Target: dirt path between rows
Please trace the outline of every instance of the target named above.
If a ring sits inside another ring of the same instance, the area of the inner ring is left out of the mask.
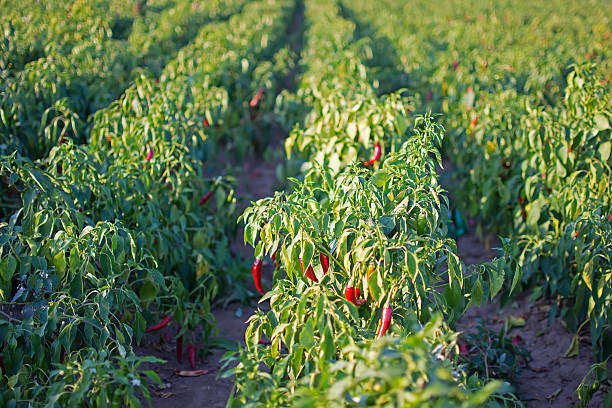
[[[182,363],[177,362],[174,336],[176,332],[176,326],[171,325],[152,336],[146,336],[137,351],[138,355],[151,355],[168,361],[162,364],[150,364],[142,367],[154,370],[159,376],[163,383],[162,387],[150,386],[152,405],[156,408],[169,408],[173,407],[190,408],[220,408],[225,407],[233,385],[232,378],[220,378],[221,360],[227,350],[214,348],[204,359],[198,358],[196,362],[196,369],[207,372],[197,377],[182,377],[175,374],[177,370],[191,370],[184,354]],[[237,212],[240,213],[253,201],[273,195],[277,185],[276,169],[279,157],[283,157],[283,142],[287,135],[286,131],[274,125],[265,139],[270,141],[266,151],[258,154],[254,152],[235,165],[237,185],[234,194],[239,199]],[[216,321],[218,332],[217,339],[235,344],[244,344],[244,334],[247,326],[246,321],[254,312],[258,306],[254,300],[247,306],[235,303],[225,307],[213,307],[212,313]],[[302,2],[298,1],[297,8],[289,27],[287,38],[295,58],[293,70],[281,81],[280,88],[295,91],[295,78],[298,72],[298,61],[302,46],[303,14],[304,10]],[[253,254],[253,249],[244,245],[243,234],[241,228],[231,243],[232,254],[248,260]],[[264,259],[263,278],[264,287],[271,282],[273,270],[270,262]],[[259,305],[265,310],[265,305]]]
[[[491,328],[498,330],[502,328],[507,317],[523,317],[526,321],[525,326],[512,328],[506,336],[518,336],[520,344],[530,351],[532,359],[527,366],[515,379],[515,393],[528,408],[558,407],[563,408],[574,406],[577,402],[576,390],[591,365],[595,362],[592,357],[590,341],[586,336],[579,338],[579,355],[569,358],[564,357],[574,336],[565,329],[561,318],[555,318],[550,326],[548,322],[548,314],[551,302],[543,298],[533,303],[530,299],[530,291],[520,295],[510,304],[503,308],[497,302],[470,309],[459,321],[458,329],[467,332],[476,332],[477,320],[487,318],[492,321]],[[458,250],[460,258],[467,264],[475,264],[491,259],[495,256],[495,252],[484,245],[475,234],[475,224],[471,222],[469,232],[458,240]],[[589,407],[603,407],[603,393],[598,392]],[[490,242],[496,242],[491,237]]]

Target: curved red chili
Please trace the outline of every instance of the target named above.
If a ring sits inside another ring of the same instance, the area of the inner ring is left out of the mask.
[[[153,150],[149,147],[147,152],[146,161],[148,162],[152,159],[153,155]]]
[[[316,283],[319,283],[319,281],[316,275],[312,266],[313,265],[309,265],[306,270],[305,272],[305,276],[309,278],[312,281]],[[300,263],[303,273],[304,271],[304,269],[301,257],[300,259]]]
[[[363,299],[359,299],[361,294],[361,292],[359,288],[355,288],[355,300],[354,304],[357,306],[361,306],[365,304],[367,300]]]
[[[261,258],[257,258],[253,263],[252,272],[253,277],[256,288],[263,296],[265,292],[264,292],[261,280],[262,262]]]
[[[344,293],[346,300],[352,303],[355,303],[355,288],[350,286],[348,286],[344,289]]]
[[[347,300],[357,306],[361,306],[366,303],[365,299],[359,299],[359,298],[361,294],[361,289],[350,286],[347,286],[344,291],[345,297]]]
[[[265,92],[265,90],[264,88],[260,88],[250,102],[250,104],[249,104],[251,108],[255,108],[259,103],[261,99]]]
[[[320,253],[319,257],[323,272],[325,275],[329,269],[329,258],[325,255],[322,253]]]
[[[171,320],[171,316],[168,315],[162,320],[158,323],[152,326],[147,327],[145,331],[145,333],[147,333],[160,330],[161,329],[167,325]]]
[[[177,338],[176,354],[178,363],[179,362],[180,364],[182,359],[183,339],[183,335],[182,335]]]
[[[187,347],[187,351],[188,357],[189,362],[192,369],[195,369],[195,358],[196,350],[193,344],[189,344]]]
[[[369,161],[364,163],[364,165],[369,166],[367,165],[372,165],[380,158],[381,154],[381,146],[379,142],[377,141],[376,143],[375,141],[374,152],[370,160]]]
[[[212,196],[213,195],[212,191],[209,191],[207,194],[202,197],[199,201],[199,205],[201,206],[205,204]]]
[[[392,308],[387,306],[383,308],[379,325],[376,336],[377,339],[383,336],[386,332],[390,324],[392,315]]]
[[[278,267],[276,260],[277,254],[279,250],[277,249],[272,255],[272,259],[274,263],[275,267],[275,268],[279,268]]]

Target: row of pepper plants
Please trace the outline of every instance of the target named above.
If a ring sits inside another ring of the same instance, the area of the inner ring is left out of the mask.
[[[191,44],[177,53],[177,57],[164,69],[159,80],[141,75],[118,100],[94,114],[87,132],[77,126],[74,134],[65,131],[75,115],[72,111],[53,118],[60,125],[58,142],[46,157],[34,161],[15,152],[1,156],[0,176],[5,188],[20,196],[22,205],[14,209],[4,205],[0,231],[0,292],[1,402],[2,406],[26,406],[31,403],[55,406],[124,404],[139,407],[142,395],[148,400],[147,381],[159,381],[154,371],[139,371],[140,364],[157,360],[134,355],[133,350],[146,333],[175,321],[177,354],[185,342],[192,365],[196,348],[203,352],[215,327],[209,304],[231,290],[240,295],[239,279],[244,269],[229,253],[229,239],[235,228],[233,178],[217,176],[223,167],[208,154],[230,129],[238,130],[231,120],[234,107],[248,113],[269,99],[262,96],[252,105],[246,95],[254,98],[264,83],[273,88],[288,66],[272,66],[267,60],[288,55],[282,44],[295,4],[288,0],[263,0],[248,3],[242,12],[225,21],[204,25]],[[85,145],[76,142],[87,137],[91,140]]]
[[[113,18],[121,19],[123,15],[111,13],[117,2],[105,1],[95,2],[93,7],[87,2],[52,4],[50,13],[46,8],[18,6],[9,9],[33,14],[39,18],[50,20],[40,28],[42,33],[55,28],[61,15],[74,13],[76,28],[69,24],[60,31],[73,34],[67,38],[50,35],[50,44],[45,53],[9,75],[3,74],[3,91],[0,97],[0,142],[9,153],[15,147],[23,154],[33,158],[44,157],[66,132],[74,140],[85,143],[92,114],[116,100],[135,78],[143,74],[156,76],[164,66],[195,34],[204,23],[228,16],[240,10],[247,1],[241,0],[204,2],[192,9],[192,1],[181,0],[167,9],[148,6],[132,17],[134,29],[130,28],[128,34],[119,34],[129,29],[117,24],[112,24]],[[21,43],[19,34],[31,38],[44,35],[7,29],[5,43]],[[27,27],[31,27],[30,21],[37,19],[29,15],[9,21],[21,22]],[[70,116],[69,124],[56,120],[58,116]],[[168,26],[166,22],[177,24],[183,31],[179,34],[174,26]],[[78,26],[91,31],[78,35]],[[156,40],[157,48],[149,45],[149,40]],[[222,6],[226,13],[219,12]]]
[[[451,328],[468,307],[496,295],[503,285],[504,270],[514,267],[503,258],[468,268],[457,258],[455,242],[447,236],[447,202],[436,176],[443,130],[428,116],[412,116],[404,92],[378,98],[376,73],[385,72],[365,65],[371,45],[367,38],[359,39],[355,25],[342,17],[337,2],[305,0],[305,46],[301,56],[300,84],[295,94],[284,92],[278,97],[277,114],[288,124],[297,123],[286,142],[287,155],[304,162],[292,189],[255,202],[242,215],[245,241],[254,247],[256,259],[252,269],[255,286],[271,306],[268,312],[259,310],[249,319],[245,337],[247,347],[226,355],[226,376],[235,376],[235,386],[227,406],[444,406],[499,406],[519,404],[501,381],[485,382],[476,375],[469,375],[457,363],[457,334]],[[263,257],[271,257],[274,264],[273,282],[262,281]]]
[[[508,254],[520,267],[521,286],[533,290],[533,300],[543,295],[553,300],[549,318],[563,317],[570,331],[577,333],[567,355],[577,354],[578,335],[583,327],[588,327],[593,350],[598,361],[608,360],[612,349],[610,330],[612,303],[612,254],[611,127],[612,119],[610,5],[605,2],[595,2],[589,8],[557,1],[534,4],[499,0],[491,4],[476,2],[457,2],[434,13],[427,2],[396,3],[385,2],[384,18],[380,16],[380,7],[368,1],[346,2],[345,6],[361,24],[392,43],[397,57],[397,71],[413,78],[412,89],[420,96],[422,108],[442,113],[441,120],[449,134],[445,144],[445,153],[455,163],[456,200],[471,214],[482,220],[481,227],[510,238],[516,243]]]
[[[51,0],[43,3],[34,1],[3,0],[0,4],[3,12],[0,18],[0,71],[5,75],[21,70],[30,62],[53,53],[69,54],[74,47],[80,45],[85,41],[102,41],[112,31],[115,38],[124,34],[129,27],[128,23],[133,17],[132,2],[121,2],[110,0],[99,0],[95,2],[77,1],[69,3],[59,0]]]

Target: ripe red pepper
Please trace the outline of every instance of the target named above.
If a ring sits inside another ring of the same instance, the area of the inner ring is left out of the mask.
[[[161,329],[167,325],[171,320],[171,316],[168,315],[158,323],[152,326],[147,327],[145,331],[145,333],[147,333],[160,330]]]
[[[258,290],[263,296],[265,292],[264,292],[261,280],[262,262],[261,258],[257,258],[254,262],[252,268],[252,273],[255,285],[257,290]]]
[[[456,71],[458,67],[459,63],[457,59],[455,59],[455,60],[452,67],[453,71]]]
[[[204,119],[203,123],[205,127],[208,127],[210,125],[207,119]]]
[[[149,146],[148,149],[148,153],[147,151],[146,161],[148,162],[152,159],[153,155],[153,151]]]
[[[319,257],[323,272],[325,275],[329,269],[329,260],[327,256],[322,253],[320,253]]]
[[[361,292],[359,288],[356,288],[351,286],[347,286],[344,291],[345,297],[348,301],[356,305],[357,306],[361,306],[366,303],[365,299],[358,299],[360,296]]]
[[[316,283],[319,283],[319,281],[316,275],[312,266],[313,265],[309,265],[305,272],[305,276],[309,278],[312,281]],[[304,271],[304,269],[301,257],[300,259],[300,263],[303,273]]]
[[[183,341],[183,335],[182,335],[177,338],[176,352],[177,360],[180,364],[182,359]],[[180,327],[179,330],[180,332]]]
[[[355,288],[351,286],[347,286],[344,290],[344,293],[346,300],[352,303],[355,303]]]
[[[212,191],[209,191],[207,194],[202,197],[199,201],[199,205],[201,206],[205,204],[212,196],[213,195]]]
[[[251,108],[255,108],[259,103],[261,99],[265,92],[265,90],[264,88],[260,88],[250,102],[250,104],[249,104]]]
[[[361,294],[360,288],[355,288],[355,300],[354,304],[357,306],[361,306],[366,303],[366,300],[364,299],[359,299]]]
[[[392,315],[392,308],[388,306],[387,306],[383,308],[379,325],[376,336],[377,339],[382,337],[386,332],[390,324]]]
[[[380,158],[381,154],[381,146],[379,142],[377,141],[375,144],[373,156],[371,158],[368,162],[364,162],[364,165],[369,166],[367,165],[372,165]]]
[[[61,345],[60,348],[60,363],[63,364],[65,357],[65,349],[63,345]]]
[[[0,356],[0,370],[2,375],[7,382],[8,380],[8,379],[6,375],[6,371],[3,360],[2,356]]]
[[[190,365],[192,369],[195,369],[195,358],[196,350],[193,344],[189,344],[187,347],[188,358]]]
[[[278,267],[276,260],[277,254],[279,250],[277,249],[272,255],[272,259],[274,263],[275,267],[275,268],[279,268]]]
[[[471,124],[470,124],[472,129],[474,129],[476,127],[478,120],[476,116],[473,116],[471,120]]]

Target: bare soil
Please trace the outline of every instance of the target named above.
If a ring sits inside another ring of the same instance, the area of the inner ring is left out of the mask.
[[[579,336],[579,355],[569,358],[564,357],[571,343],[573,335],[567,331],[562,320],[556,317],[549,326],[548,318],[551,302],[543,298],[533,303],[530,299],[531,293],[525,292],[517,297],[513,302],[502,308],[498,302],[490,303],[470,309],[459,321],[458,329],[467,332],[475,332],[478,317],[492,319],[491,327],[497,330],[502,328],[506,317],[527,317],[525,326],[512,328],[507,335],[512,337],[518,334],[520,344],[528,349],[531,354],[532,359],[527,366],[513,381],[516,388],[515,393],[528,408],[561,407],[565,408],[578,404],[576,389],[593,363],[590,340],[587,336]],[[495,257],[495,252],[487,248],[474,232],[474,223],[471,221],[469,232],[458,240],[458,250],[460,258],[467,264],[476,264]],[[594,397],[589,407],[603,407],[603,393],[599,392]],[[495,244],[495,240],[489,236],[489,241]]]

